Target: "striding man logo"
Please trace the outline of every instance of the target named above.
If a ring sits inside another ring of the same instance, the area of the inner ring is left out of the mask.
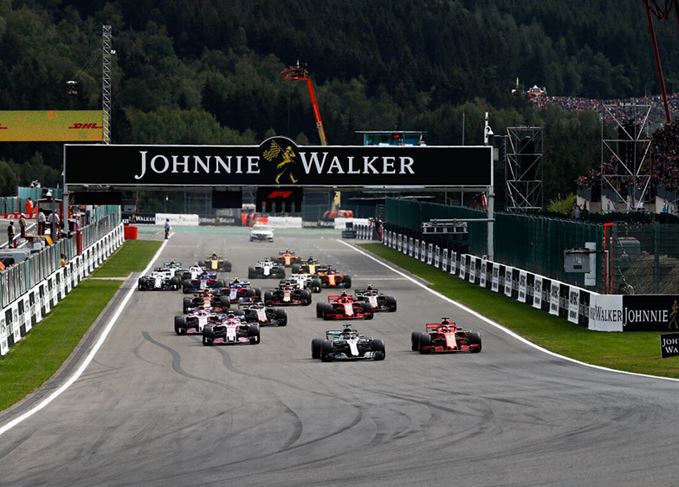
[[[679,305],[676,300],[674,300],[668,318],[668,329],[670,330],[675,329],[679,329],[679,324],[678,320],[679,316]]]
[[[295,176],[296,163],[295,159],[297,155],[295,151],[294,144],[286,138],[279,137],[270,139],[268,143],[264,142],[262,155],[265,160],[275,165],[275,171],[276,175],[274,181],[276,185],[291,183],[296,183],[300,180]]]

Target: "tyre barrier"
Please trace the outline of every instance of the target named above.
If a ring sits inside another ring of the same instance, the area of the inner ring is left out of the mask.
[[[76,256],[64,267],[60,267],[48,275],[42,280],[12,301],[0,311],[0,355],[6,355],[12,346],[24,338],[32,328],[39,324],[50,311],[84,279],[95,269],[101,265],[111,254],[123,244],[124,240],[123,227],[122,222],[84,250],[82,254]]]

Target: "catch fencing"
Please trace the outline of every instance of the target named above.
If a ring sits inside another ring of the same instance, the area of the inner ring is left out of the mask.
[[[120,213],[107,213],[103,210],[98,213],[101,219],[82,229],[83,237],[83,253],[77,256],[77,245],[73,238],[63,239],[51,246],[0,273],[0,355],[5,355],[14,344],[19,341],[44,318],[47,313],[86,277],[104,262],[124,241],[123,226],[120,222]],[[61,267],[60,262],[61,254],[67,255],[68,260],[66,267]]]

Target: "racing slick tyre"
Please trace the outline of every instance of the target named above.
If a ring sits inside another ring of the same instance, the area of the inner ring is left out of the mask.
[[[178,335],[182,335],[186,334],[186,322],[184,317],[182,316],[175,316],[174,319],[174,325],[175,333]]]
[[[395,298],[391,296],[386,296],[385,299],[384,307],[385,307],[387,312],[393,312],[397,311],[397,303]]]
[[[470,353],[477,353],[481,352],[482,348],[481,335],[477,332],[470,332],[468,335],[468,344],[470,345],[474,344],[478,344],[478,347],[470,348]]]
[[[320,308],[320,315],[319,317],[325,319],[323,320],[327,320],[330,319],[330,315],[333,311],[333,307],[330,304],[326,303],[318,303],[317,312],[318,314],[318,308]]]
[[[214,336],[213,331],[211,326],[207,326],[203,328],[202,343],[205,346],[210,346],[213,344],[214,340]]]
[[[276,313],[276,317],[278,321],[278,326],[286,326],[287,324],[287,313],[283,310],[277,310]]]
[[[253,293],[252,296],[254,297],[254,301],[261,301],[262,297],[262,293],[261,288],[254,287],[256,288],[252,288]]]
[[[316,310],[316,317],[318,318],[322,318],[323,316],[323,307],[325,303],[317,303]]]
[[[270,291],[266,291],[264,294],[264,302],[265,306],[270,306],[272,302],[273,293]]]
[[[312,359],[320,359],[321,357],[322,343],[323,345],[323,339],[319,338],[313,338],[311,344]]]
[[[232,264],[228,261],[225,261],[223,265],[223,272],[231,272],[232,268]]]
[[[349,287],[350,289],[352,284],[351,277],[352,276],[346,275],[345,275],[343,281],[343,286],[348,289]]]
[[[308,306],[311,304],[312,300],[312,294],[310,290],[309,289],[305,289],[301,291],[304,297],[304,306]]]
[[[139,277],[138,284],[138,290],[140,291],[144,290],[144,282],[141,277],[140,279]]]
[[[427,347],[431,346],[432,342],[431,336],[429,334],[425,333],[420,333],[419,346],[419,352],[422,354],[427,354],[431,352],[431,350]]]
[[[187,279],[182,281],[182,289],[184,294],[187,294],[192,292],[191,280]]]
[[[192,298],[185,297],[183,300],[183,312],[186,313],[187,313],[189,308],[193,307],[193,302]]]
[[[372,351],[374,352],[373,356],[373,360],[379,361],[380,360],[384,360],[386,356],[386,353],[384,341],[381,339],[374,339],[372,342]]]
[[[371,306],[371,305],[367,303],[363,303],[362,308],[363,306],[364,319],[367,320],[372,320],[374,317],[374,311]]]
[[[419,351],[420,337],[421,333],[419,332],[412,332],[411,335],[411,350],[414,351]]]
[[[293,263],[291,267],[291,273],[294,274],[300,273],[301,267],[302,266],[298,263]]]
[[[171,278],[170,283],[172,290],[178,290],[180,287],[181,286],[179,277],[175,276]]]
[[[228,296],[220,296],[218,297],[221,307],[226,309],[230,308],[230,300]]]
[[[321,346],[321,360],[324,362],[330,362],[334,360],[333,351],[334,353],[333,345],[330,340],[323,340]]]
[[[249,266],[248,269],[248,279],[252,279],[257,277],[257,273],[255,268],[251,266]]]
[[[250,344],[255,345],[255,344],[259,344],[261,340],[260,329],[259,324],[254,323],[256,324],[250,324],[248,328],[248,335]]]
[[[314,278],[311,282],[311,286],[310,286],[313,293],[320,293],[322,289],[322,284],[320,279],[316,278]]]

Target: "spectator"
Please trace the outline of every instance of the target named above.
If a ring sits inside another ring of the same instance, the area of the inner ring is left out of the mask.
[[[60,267],[64,268],[65,267],[66,267],[68,263],[66,257],[66,255],[62,253],[60,257]]]
[[[28,197],[25,203],[25,211],[28,219],[33,217],[33,203],[32,198]]]
[[[8,238],[8,248],[14,248],[15,229],[13,220],[10,220],[7,230]]]
[[[26,222],[25,215],[22,213],[20,216],[19,222],[20,230],[20,234],[21,238],[26,238]]]
[[[37,215],[38,235],[42,236],[45,233],[46,219],[44,212],[41,210],[39,210]]]
[[[48,218],[48,222],[50,226],[50,236],[55,243],[59,238],[60,219],[58,214],[56,211],[52,211]]]

